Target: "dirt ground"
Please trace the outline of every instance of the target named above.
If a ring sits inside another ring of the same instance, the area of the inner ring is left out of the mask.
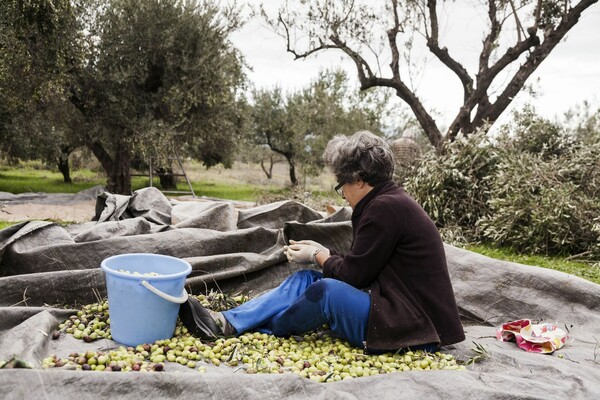
[[[18,222],[30,220],[52,220],[57,222],[72,223],[80,223],[92,221],[92,219],[95,215],[96,200],[87,200],[70,204],[40,204],[34,203],[12,204],[6,204],[0,205],[0,221]],[[178,201],[193,201],[202,202],[219,200],[199,197],[194,198],[190,196],[180,196],[175,199]],[[239,201],[231,201],[235,207],[240,209],[252,207],[255,203]]]
[[[0,207],[0,220],[14,222],[30,220],[53,220],[61,222],[86,222],[91,221],[95,213],[96,200],[90,200],[73,204],[65,205],[33,204],[29,203],[23,204],[4,205]]]

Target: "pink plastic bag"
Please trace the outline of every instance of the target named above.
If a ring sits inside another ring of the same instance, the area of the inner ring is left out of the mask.
[[[567,339],[567,334],[561,329],[550,323],[536,324],[532,324],[531,320],[525,319],[504,323],[497,331],[496,338],[501,341],[515,341],[520,348],[528,352],[543,353],[549,354],[563,347]]]

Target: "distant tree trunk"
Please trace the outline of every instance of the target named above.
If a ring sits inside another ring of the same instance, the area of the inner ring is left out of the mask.
[[[295,161],[293,157],[294,156],[289,156],[287,155],[285,156],[288,162],[289,166],[289,172],[291,184],[295,187],[298,186],[298,181],[296,176],[295,167]]]
[[[108,187],[109,192],[120,194],[130,195],[132,191],[131,188],[131,183],[130,168],[131,156],[128,151],[123,146],[119,146],[116,157],[116,161],[113,166],[112,174],[111,178],[114,183],[114,187]]]
[[[57,161],[57,165],[59,170],[63,176],[63,179],[64,183],[72,183],[72,180],[70,176],[70,171],[69,162],[68,158],[59,157]]]
[[[160,167],[156,169],[156,172],[159,177],[160,185],[163,190],[175,190],[177,187],[177,180],[175,175],[173,175],[173,171],[172,167]]]
[[[272,136],[271,132],[266,131],[265,134],[267,140],[267,144],[271,149],[273,151],[284,156],[289,164],[289,170],[290,180],[293,187],[298,186],[298,181],[296,176],[295,167],[295,151],[291,150],[283,150],[275,146],[272,140]]]
[[[274,164],[273,155],[269,156],[269,163],[268,167],[269,168],[265,167],[264,159],[262,159],[260,160],[260,164],[261,168],[266,175],[268,179],[272,179],[272,172]]]
[[[62,147],[61,152],[56,161],[59,170],[63,176],[64,183],[72,183],[72,180],[70,176],[69,156],[73,149],[69,147]]]
[[[117,152],[114,160],[99,142],[94,142],[88,146],[101,164],[107,177],[107,191],[116,194],[131,195],[131,182],[130,169],[131,157],[126,146],[121,145],[117,145]]]

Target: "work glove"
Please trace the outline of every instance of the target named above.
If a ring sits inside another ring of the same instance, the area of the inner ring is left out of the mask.
[[[290,246],[284,246],[284,252],[289,262],[303,263],[304,264],[316,263],[315,257],[317,252],[324,252],[329,256],[329,250],[323,246],[316,242],[307,240],[298,242],[294,241],[290,241]],[[314,244],[307,244],[312,243]]]
[[[297,241],[291,240],[288,242],[292,245],[295,244],[308,245],[313,246],[321,250],[329,252],[328,251],[328,249],[324,246],[317,242],[312,240],[303,240]]]

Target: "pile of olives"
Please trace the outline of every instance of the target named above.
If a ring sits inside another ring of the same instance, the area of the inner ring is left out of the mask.
[[[178,323],[173,338],[133,347],[122,346],[110,351],[88,351],[84,353],[73,353],[63,359],[53,356],[45,358],[42,363],[45,368],[58,367],[82,370],[103,371],[164,371],[171,362],[205,373],[208,364],[216,366],[225,365],[250,373],[294,373],[318,382],[329,382],[365,376],[414,370],[464,370],[465,366],[460,364],[452,355],[420,351],[409,351],[401,353],[388,353],[376,355],[366,354],[363,349],[353,347],[346,341],[332,336],[328,330],[323,329],[300,336],[280,337],[257,332],[247,332],[237,337],[222,338],[212,341],[202,341],[189,333],[186,327]],[[78,313],[59,325],[59,329],[79,339],[91,341],[103,338],[110,339],[110,324],[107,301],[84,306]],[[237,305],[247,300],[246,296],[228,296],[220,293],[197,296],[203,305],[217,311]]]
[[[105,300],[100,302],[83,306],[76,314],[71,316],[65,321],[58,326],[59,331],[53,332],[53,339],[57,339],[62,331],[73,335],[76,339],[80,339],[88,342],[92,342],[98,339],[111,339],[110,328],[110,321],[108,308],[108,301]]]

